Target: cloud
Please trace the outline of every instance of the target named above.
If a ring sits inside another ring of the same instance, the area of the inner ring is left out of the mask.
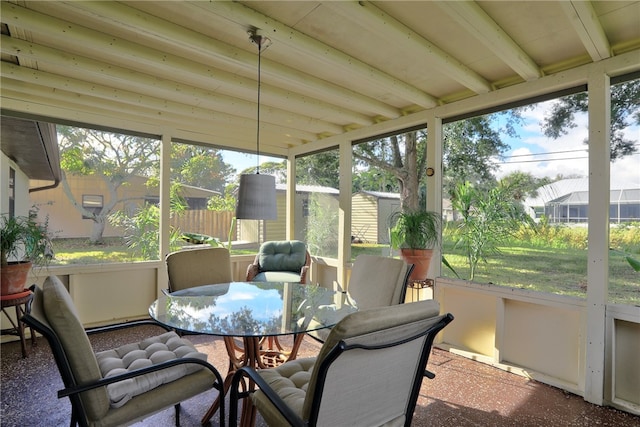
[[[554,101],[546,101],[523,113],[524,124],[520,127],[519,138],[508,138],[504,140],[512,147],[504,161],[495,160],[501,164],[496,174],[498,178],[517,171],[529,173],[538,178],[547,177],[554,178],[559,175],[567,177],[572,176],[588,177],[589,173],[588,152],[588,146],[584,143],[589,137],[587,113],[575,115],[575,122],[576,126],[568,129],[566,135],[562,135],[556,139],[547,137],[543,134],[541,125]],[[611,188],[630,187],[640,187],[640,153],[616,161],[610,164]],[[634,126],[626,129],[626,137],[640,142],[640,126]]]

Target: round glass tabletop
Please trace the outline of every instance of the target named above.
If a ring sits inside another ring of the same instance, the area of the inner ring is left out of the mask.
[[[169,327],[188,332],[223,336],[250,337],[275,336],[302,333],[333,326],[347,314],[357,311],[356,303],[345,293],[338,292],[314,285],[304,285],[293,283],[249,282],[233,282],[224,284],[206,285],[182,290],[160,297],[150,306],[149,311],[152,318]]]

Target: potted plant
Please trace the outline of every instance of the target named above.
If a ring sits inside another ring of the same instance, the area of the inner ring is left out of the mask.
[[[439,243],[440,235],[441,216],[436,212],[424,210],[418,210],[416,211],[398,212],[391,216],[390,241],[392,248],[400,250],[401,257],[408,263],[414,264],[414,268],[409,278],[409,282],[421,281],[425,280],[429,269],[430,262],[433,252],[433,248]]]
[[[0,243],[1,295],[23,292],[29,272],[33,265],[46,265],[51,258],[50,249],[51,244],[47,229],[47,224],[42,225],[37,223],[33,218],[23,216],[11,217],[7,215],[2,215],[0,225]]]

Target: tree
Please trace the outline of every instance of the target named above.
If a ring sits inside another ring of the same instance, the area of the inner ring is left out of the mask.
[[[123,210],[116,211],[109,216],[109,220],[113,225],[121,227],[125,230],[123,236],[126,245],[132,250],[132,255],[138,255],[146,260],[153,260],[158,258],[159,250],[160,210],[157,205],[150,203],[145,203],[139,206],[134,214],[130,216]],[[173,183],[170,189],[170,212],[171,216],[183,214],[187,208],[187,203],[181,193],[182,186],[178,183]],[[182,233],[180,229],[170,226],[169,241],[170,250],[176,250],[180,247],[179,243]]]
[[[521,205],[513,196],[515,192],[511,182],[501,181],[493,188],[487,191],[476,187],[468,181],[457,185],[452,198],[452,207],[461,214],[462,218],[456,231],[457,239],[456,246],[463,246],[470,270],[469,281],[474,279],[478,263],[482,260],[486,260],[486,255],[499,253],[499,245],[505,242],[519,230],[522,224],[533,225],[532,219],[524,213]]]
[[[505,176],[501,180],[502,184],[510,189],[512,199],[519,202],[523,202],[527,197],[537,197],[539,188],[556,181],[548,177],[538,178],[529,173],[517,171]]]
[[[397,192],[398,192],[398,183],[394,176],[387,171],[383,171],[378,169],[371,168],[358,171],[353,174],[352,185],[352,191],[355,193],[361,191]]]
[[[640,79],[630,81],[611,86],[611,107],[610,156],[612,161],[638,152],[638,141],[625,138],[624,131],[630,125],[640,125]],[[555,102],[542,124],[543,131],[546,136],[556,139],[568,133],[568,129],[576,127],[575,118],[576,113],[588,113],[588,93],[582,92],[561,98]]]
[[[443,151],[443,166],[444,170],[443,183],[443,193],[452,197],[459,183],[469,182],[480,190],[488,190],[496,185],[494,173],[499,166],[492,159],[502,157],[503,153],[509,149],[508,145],[501,141],[500,130],[493,129],[492,124],[497,118],[498,114],[475,117],[447,124],[443,129],[444,146]]]
[[[93,221],[93,226],[90,238],[91,243],[102,243],[103,233],[109,214],[115,209],[118,204],[130,200],[118,197],[118,189],[136,176],[149,177],[158,166],[160,141],[153,139],[113,133],[89,129],[66,126],[58,126],[57,130],[60,135],[61,167],[63,171],[62,187],[65,193],[73,205],[83,216]],[[82,200],[77,200],[76,196],[72,193],[65,174],[92,176],[97,176],[105,183],[108,193],[104,198],[102,207],[95,210],[89,210],[83,207]]]
[[[420,209],[419,186],[423,179],[426,161],[426,130],[417,130],[376,140],[366,143],[358,144],[354,149],[354,157],[368,167],[381,170],[394,176],[397,181],[403,210],[415,211]]]
[[[172,181],[184,184],[216,191],[223,193],[227,181],[227,177],[234,175],[237,171],[230,165],[225,163],[221,155],[220,150],[213,148],[209,148],[190,144],[174,143],[172,146],[171,165],[172,173]]]
[[[297,159],[296,164],[296,184],[326,186],[326,187],[339,188],[339,174],[336,172],[339,171],[339,154],[337,150],[330,150],[332,151],[323,152],[303,157]]]
[[[502,132],[512,133],[511,125],[520,118],[517,111],[475,117],[448,124],[443,128],[444,144],[443,153],[444,181],[444,192],[450,195],[458,182],[470,181],[481,188],[491,188],[495,182],[492,172],[498,167],[492,160],[501,156],[509,147],[499,138]],[[397,180],[397,189],[400,193],[402,210],[406,212],[423,209],[426,184],[425,180],[427,141],[427,130],[417,130],[357,145],[354,150],[354,157],[369,168],[391,175]],[[499,115],[507,116],[506,128],[495,130],[492,125]]]

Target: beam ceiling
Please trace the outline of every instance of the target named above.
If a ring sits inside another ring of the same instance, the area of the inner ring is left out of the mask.
[[[52,122],[84,124],[158,135],[166,132],[177,138],[251,152],[255,146],[257,86],[257,48],[249,42],[247,31],[254,29],[274,42],[262,53],[261,152],[282,157],[310,142],[392,120],[414,113],[536,80],[547,75],[628,52],[640,53],[640,1],[510,1],[419,2],[215,1],[104,1],[18,1],[0,2],[2,27],[0,76],[2,113],[8,116],[46,118]]]

